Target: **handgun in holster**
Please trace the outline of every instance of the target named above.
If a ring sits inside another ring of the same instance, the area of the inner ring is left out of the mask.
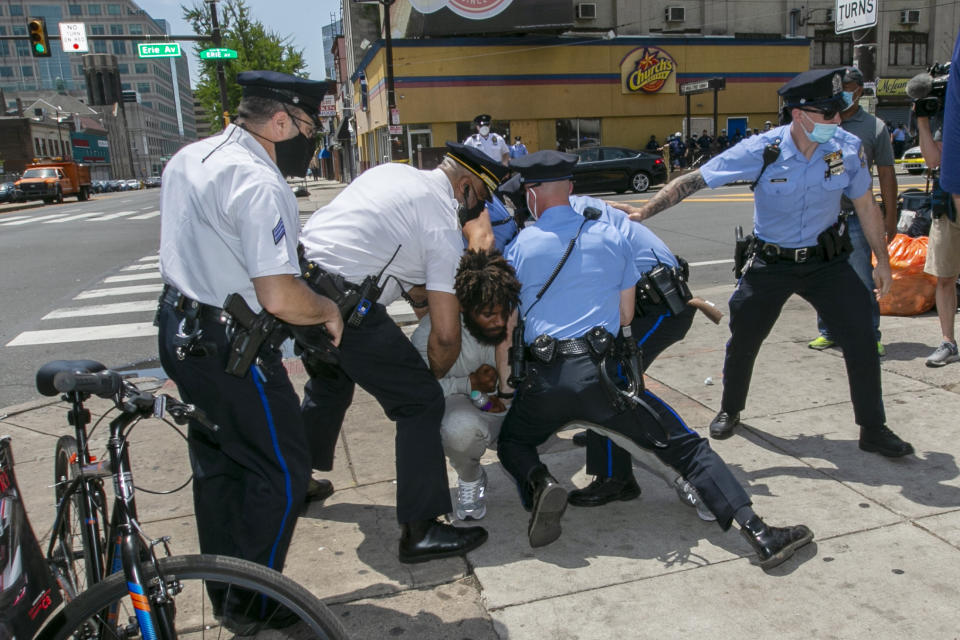
[[[753,246],[754,238],[752,234],[744,236],[742,226],[738,225],[735,229],[735,240],[734,273],[737,280],[741,278],[745,267],[751,255]]]
[[[524,323],[519,319],[513,331],[511,348],[509,348],[508,355],[510,366],[510,374],[508,378],[508,384],[516,390],[522,385],[526,378],[527,372],[526,368],[524,334]]]
[[[830,261],[836,258],[848,255],[854,250],[850,239],[847,218],[847,214],[841,213],[836,223],[819,234],[817,238],[817,243],[823,253],[823,257],[825,261]]]
[[[225,372],[238,377],[244,377],[257,358],[263,347],[275,349],[289,336],[286,325],[273,315],[263,309],[259,314],[253,312],[240,294],[234,293],[227,296],[223,305],[224,312],[228,317],[228,325],[232,336]]]

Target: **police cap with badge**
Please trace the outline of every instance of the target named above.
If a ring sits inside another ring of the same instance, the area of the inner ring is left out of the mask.
[[[260,70],[258,71],[245,71],[237,74],[237,82],[242,88],[242,97],[259,97],[273,100],[302,109],[312,120],[315,125],[319,126],[320,122],[319,110],[324,97],[331,87],[331,83],[311,80],[276,71]]]
[[[787,123],[791,121],[790,110],[796,108],[821,112],[828,120],[845,108],[845,103],[843,97],[843,80],[844,68],[836,69],[820,69],[807,71],[799,74],[783,85],[778,91],[783,101],[782,122]]]
[[[521,182],[528,185],[573,179],[573,169],[579,160],[577,155],[550,150],[543,150],[513,159],[509,163],[510,168],[519,173]]]
[[[484,124],[489,125],[492,119],[489,114],[480,114],[475,117],[473,121],[474,125],[478,127],[484,125]]]
[[[458,164],[483,181],[491,194],[495,192],[510,171],[506,166],[492,159],[480,150],[460,143],[447,141],[446,145],[448,150],[446,155]]]

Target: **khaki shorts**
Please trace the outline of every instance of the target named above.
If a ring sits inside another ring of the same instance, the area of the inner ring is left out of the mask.
[[[945,215],[933,220],[929,236],[928,249],[924,271],[936,277],[954,278],[960,275],[960,224],[952,221]]]

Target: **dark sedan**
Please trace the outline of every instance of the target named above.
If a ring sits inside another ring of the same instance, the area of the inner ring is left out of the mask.
[[[19,202],[24,201],[25,198],[23,192],[18,188],[16,186],[14,182],[2,182],[0,185],[0,202]]]
[[[579,163],[575,166],[573,178],[575,192],[581,193],[586,192],[611,191],[622,193],[628,190],[632,190],[638,193],[644,192],[652,185],[664,183],[667,177],[666,167],[660,155],[618,147],[601,147],[579,148],[572,152],[580,157]]]

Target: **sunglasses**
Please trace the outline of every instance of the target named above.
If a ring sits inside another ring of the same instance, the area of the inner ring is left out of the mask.
[[[834,108],[803,108],[802,111],[821,114],[825,119],[829,120],[834,118],[842,109]]]

